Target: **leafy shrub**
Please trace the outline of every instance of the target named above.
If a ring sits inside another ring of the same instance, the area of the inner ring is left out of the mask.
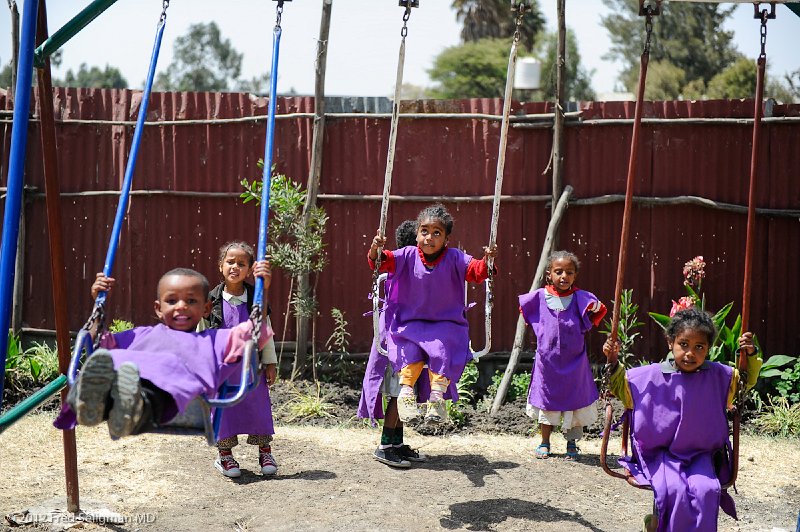
[[[323,396],[321,390],[321,384],[316,381],[316,393],[313,392],[310,385],[304,386],[299,386],[292,384],[290,390],[290,399],[285,403],[284,408],[290,414],[285,421],[292,421],[313,418],[319,418],[334,417],[329,411],[335,406],[327,400],[327,396]]]
[[[626,368],[632,368],[636,357],[633,353],[633,346],[640,333],[633,330],[642,327],[643,322],[638,321],[637,313],[639,308],[637,304],[632,303],[633,289],[623,289],[620,298],[620,309],[617,336],[621,344],[619,355],[619,362]],[[611,319],[604,320],[604,329],[600,331],[610,336],[611,330]]]
[[[332,308],[331,315],[334,321],[334,329],[326,343],[326,349],[335,352],[346,354],[348,353],[349,341],[350,334],[347,330],[348,323],[345,319],[344,312],[337,308]]]
[[[5,382],[9,389],[20,391],[53,380],[59,373],[57,352],[45,343],[35,343],[26,350],[22,350],[18,336],[9,333],[7,348],[7,354],[4,371]]]
[[[111,333],[118,333],[124,331],[129,330],[134,328],[134,324],[128,321],[120,319],[114,319],[108,328]]]
[[[475,398],[475,387],[477,383],[479,375],[478,364],[472,361],[467,364],[457,385],[459,400],[455,402],[451,400],[446,400],[446,407],[449,419],[457,427],[463,427],[469,417],[467,410],[471,405]]]
[[[770,399],[770,403],[766,410],[757,416],[755,420],[755,425],[762,431],[767,434],[785,437],[796,437],[800,436],[800,403],[796,403],[791,405],[786,397],[775,397]]]
[[[793,359],[790,357],[786,357],[791,359],[787,363],[794,359],[794,365],[780,372],[779,379],[775,382],[774,386],[780,396],[788,400],[788,402],[796,406],[800,403],[800,357]],[[770,358],[768,362],[777,357],[785,357],[785,355],[777,355]],[[762,367],[762,374],[764,373]]]
[[[513,375],[506,396],[506,402],[512,402],[519,397],[526,397],[530,386],[531,374],[527,372],[519,373]],[[496,396],[499,387],[503,378],[503,373],[497,370],[492,378],[492,383],[487,389],[487,396],[492,397]]]

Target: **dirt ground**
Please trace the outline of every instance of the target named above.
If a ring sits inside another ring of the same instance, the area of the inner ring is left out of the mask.
[[[642,517],[651,509],[651,493],[637,490],[604,474],[598,462],[599,439],[581,441],[583,455],[577,464],[557,456],[547,460],[534,460],[533,449],[539,439],[519,435],[477,433],[422,436],[409,429],[405,440],[429,456],[429,461],[405,470],[390,469],[371,458],[379,436],[379,430],[347,423],[336,426],[304,426],[279,423],[273,449],[281,468],[276,478],[259,476],[255,448],[243,445],[234,450],[244,472],[240,479],[230,480],[219,475],[211,464],[216,453],[200,437],[151,434],[111,441],[104,426],[77,429],[81,508],[98,516],[98,523],[76,522],[66,514],[55,514],[57,523],[29,524],[12,528],[12,520],[23,523],[35,516],[66,507],[61,436],[52,426],[53,412],[30,415],[0,436],[2,530],[62,529],[71,525],[84,530],[132,531],[137,530],[336,530],[515,530],[594,531],[641,530]],[[800,442],[743,435],[741,467],[736,500],[740,518],[737,522],[721,514],[720,530],[795,530],[800,508]],[[554,452],[563,455],[565,443],[562,437],[553,437]],[[611,450],[619,449],[619,443],[612,441]]]

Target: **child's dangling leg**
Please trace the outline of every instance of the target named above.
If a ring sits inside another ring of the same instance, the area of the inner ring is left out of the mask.
[[[403,424],[399,420],[395,428],[392,439],[392,444],[395,450],[401,459],[411,462],[423,462],[427,461],[427,456],[410,447],[410,446],[404,443],[403,434]]]
[[[251,445],[257,445],[259,448],[259,463],[262,475],[270,476],[277,474],[278,466],[277,462],[272,454],[271,446],[272,436],[270,435],[249,435],[248,438],[247,443]]]
[[[421,361],[404,366],[399,372],[399,378],[401,389],[398,398],[398,410],[399,418],[403,423],[407,423],[417,421],[421,415],[417,403],[417,399],[414,387],[425,364]]]
[[[581,439],[583,435],[583,426],[576,426],[567,430],[564,437],[567,439],[566,452],[565,458],[568,460],[578,460],[580,449],[577,445],[577,440]]]
[[[74,387],[68,393],[67,401],[75,413],[78,424],[86,426],[94,426],[107,419],[109,432],[112,437],[122,437],[143,432],[152,426],[155,416],[160,416],[161,405],[152,402],[147,398],[158,399],[156,391],[143,389],[138,368],[135,364],[128,362],[122,363],[116,371],[111,353],[104,349],[99,349],[85,361]]]
[[[429,376],[431,384],[431,392],[429,401],[427,405],[427,411],[425,417],[426,422],[435,424],[443,422],[447,419],[447,413],[445,403],[443,396],[450,384],[449,379],[442,375],[437,374],[429,370]]]
[[[387,405],[383,426],[380,443],[374,454],[375,459],[380,462],[393,467],[402,468],[407,468],[411,466],[410,461],[401,457],[394,443],[396,442],[398,426],[402,438],[402,423],[399,418],[397,406],[398,402],[396,398],[391,398]]]
[[[542,422],[540,422],[540,429],[542,440],[540,444],[537,448],[535,452],[535,456],[542,459],[549,458],[551,445],[550,444],[550,437],[552,432],[553,426]]]
[[[232,448],[238,445],[238,436],[234,435],[217,441],[218,452],[218,456],[214,463],[215,468],[223,475],[230,478],[237,478],[241,476],[241,471],[238,463],[234,458],[232,452]]]

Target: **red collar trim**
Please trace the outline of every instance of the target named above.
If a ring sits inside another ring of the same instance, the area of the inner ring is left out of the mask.
[[[566,297],[574,293],[580,289],[574,285],[566,292],[562,293],[555,289],[556,288],[552,285],[549,284],[545,286],[545,289],[549,294],[560,297]]]
[[[446,254],[447,250],[447,244],[442,249],[439,255],[436,259],[432,261],[428,261],[425,256],[421,249],[417,246],[418,255],[423,264],[427,268],[432,268],[438,264],[443,259]]]

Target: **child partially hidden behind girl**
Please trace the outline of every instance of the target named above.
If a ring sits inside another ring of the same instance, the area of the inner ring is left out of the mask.
[[[632,456],[619,459],[639,484],[652,486],[657,514],[644,519],[649,530],[670,531],[716,531],[719,507],[736,519],[734,500],[720,486],[730,479],[731,471],[725,458],[730,447],[726,412],[731,408],[739,387],[739,374],[735,368],[706,359],[716,336],[715,326],[710,316],[702,310],[692,308],[676,312],[665,332],[671,354],[665,362],[625,370],[618,363],[619,342],[606,341],[603,349],[614,371],[611,377],[610,388],[627,409],[632,409],[631,430]],[[747,351],[747,390],[755,385],[761,365],[751,332],[744,332],[739,339],[739,346]]]
[[[188,268],[176,268],[163,275],[159,281],[154,309],[162,324],[136,328],[118,333],[103,335],[100,348],[87,358],[54,425],[62,429],[73,429],[76,424],[94,426],[107,419],[109,432],[113,438],[143,433],[171,420],[194,399],[202,395],[212,397],[227,378],[241,369],[238,362],[252,336],[252,323],[248,320],[231,329],[211,329],[199,333],[194,331],[202,318],[210,312],[208,280],[201,274]],[[100,273],[92,287],[93,297],[101,290],[109,291],[115,280]],[[269,286],[268,263],[264,261],[256,264],[253,274],[264,277],[265,292]],[[263,348],[274,334],[263,321],[259,336],[259,348]]]
[[[276,475],[278,465],[272,454],[271,442],[274,432],[269,386],[274,383],[277,373],[277,357],[275,351],[274,342],[271,338],[265,346],[261,356],[263,371],[259,372],[257,386],[249,392],[240,403],[231,407],[214,410],[213,416],[221,415],[217,444],[218,452],[214,465],[224,476],[234,478],[241,476],[239,465],[233,456],[232,449],[238,445],[238,434],[248,434],[247,444],[259,446],[259,467],[263,475]],[[218,266],[223,281],[209,292],[211,308],[209,316],[202,321],[198,330],[209,329],[232,328],[249,319],[254,297],[254,287],[245,281],[255,267],[254,251],[250,245],[241,241],[231,241],[220,247]],[[241,374],[234,374],[227,382],[228,387],[239,387]],[[268,309],[263,319],[270,326]],[[271,275],[268,268],[265,275]]]
[[[453,227],[453,219],[443,205],[437,203],[421,211],[417,219],[416,246],[409,246],[393,251],[384,250],[379,271],[392,274],[392,283],[385,297],[393,315],[386,320],[388,357],[395,371],[399,372],[401,388],[398,399],[399,419],[405,423],[417,420],[421,417],[414,388],[426,362],[429,368],[430,394],[425,419],[427,423],[439,423],[446,419],[444,396],[451,382],[457,383],[470,357],[468,324],[466,317],[465,282],[480,283],[488,277],[487,257],[496,255],[496,246],[484,250],[484,258],[477,260],[457,249],[448,247],[447,243]],[[378,250],[387,240],[379,233],[373,239],[368,256],[372,269],[378,257]]]

